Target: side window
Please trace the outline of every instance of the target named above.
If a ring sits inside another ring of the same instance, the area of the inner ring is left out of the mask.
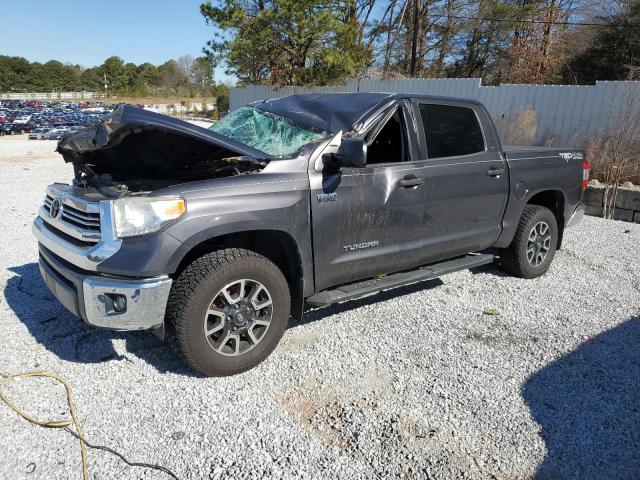
[[[367,165],[382,163],[393,163],[407,160],[408,155],[408,151],[404,126],[401,109],[399,107],[381,130],[377,131],[373,140],[367,138],[368,143],[367,154]]]
[[[444,105],[428,104],[420,104],[419,108],[424,128],[428,154],[429,158],[436,158],[466,155],[484,151],[485,147],[481,128],[474,111],[470,108]]]

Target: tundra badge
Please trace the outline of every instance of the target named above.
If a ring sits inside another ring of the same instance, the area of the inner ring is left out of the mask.
[[[342,246],[345,251],[352,251],[369,248],[379,246],[379,241],[375,240],[376,241],[372,241],[360,243]]]

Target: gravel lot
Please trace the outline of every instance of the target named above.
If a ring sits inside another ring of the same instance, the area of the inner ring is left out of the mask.
[[[54,153],[57,146],[57,142],[48,140],[28,140],[27,134],[22,135],[4,136],[0,137],[0,164],[3,166],[8,163],[21,163],[54,158],[58,154]],[[7,178],[5,174],[2,178]]]
[[[0,137],[0,196],[9,204],[0,218],[0,370],[5,374],[41,369],[61,375],[70,381],[86,437],[92,442],[117,448],[131,460],[160,463],[184,479],[323,478],[573,478],[640,479],[640,225],[587,218],[569,233],[547,276],[530,281],[507,277],[494,267],[453,274],[438,280],[307,313],[303,322],[292,324],[274,354],[258,368],[233,378],[211,379],[194,376],[151,333],[122,334],[88,328],[54,301],[38,275],[36,246],[29,229],[49,182],[70,180],[72,170],[52,153],[56,142],[29,142],[23,137]],[[66,432],[33,427],[0,403],[0,479],[81,479],[78,442]],[[6,390],[14,400],[39,417],[67,417],[63,388],[42,379],[11,384]],[[156,471],[129,467],[107,453],[89,450],[91,479],[162,479],[170,477]]]

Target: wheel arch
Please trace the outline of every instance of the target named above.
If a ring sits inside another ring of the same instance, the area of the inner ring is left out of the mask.
[[[225,234],[207,239],[195,245],[184,255],[175,272],[175,276],[179,275],[186,267],[196,259],[215,250],[225,248],[241,248],[253,251],[269,259],[281,270],[287,281],[291,295],[291,316],[297,320],[301,320],[304,303],[304,276],[300,252],[294,237],[285,231],[272,229],[260,229],[243,231]]]
[[[545,207],[552,211],[557,221],[558,233],[558,239],[556,248],[558,251],[561,247],[563,237],[565,221],[564,215],[564,211],[566,203],[566,199],[564,193],[559,190],[543,190],[536,193],[530,197],[526,204],[529,205],[536,205]]]

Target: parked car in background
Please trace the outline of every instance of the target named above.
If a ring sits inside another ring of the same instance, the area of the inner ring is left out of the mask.
[[[58,127],[54,128],[47,133],[46,137],[50,140],[58,140],[62,139],[65,135],[71,132],[71,127],[63,126],[65,127]]]
[[[32,140],[40,140],[45,139],[44,135],[52,129],[45,127],[40,127],[31,131],[29,135],[29,139]]]
[[[5,123],[0,128],[0,134],[5,135],[9,135],[22,134],[31,131],[27,124]]]
[[[74,102],[54,101],[44,101],[6,100],[0,99],[0,123],[24,124],[28,126],[24,131],[32,130],[39,127],[70,126],[76,126],[85,127],[99,124],[106,116],[110,114],[112,109],[104,110],[102,102],[86,102],[79,104]],[[5,134],[10,132],[6,130]]]

